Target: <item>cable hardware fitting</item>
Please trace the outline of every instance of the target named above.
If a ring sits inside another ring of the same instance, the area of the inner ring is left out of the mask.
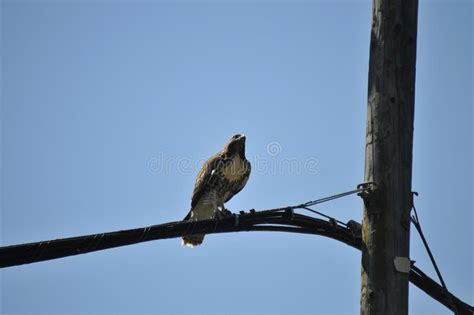
[[[360,192],[356,194],[363,199],[365,205],[367,206],[367,202],[369,201],[369,198],[373,198],[374,195],[376,191],[376,183],[372,181],[367,181],[369,182],[364,182],[357,185],[357,190],[360,190]]]

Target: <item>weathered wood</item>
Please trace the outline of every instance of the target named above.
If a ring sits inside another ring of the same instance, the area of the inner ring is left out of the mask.
[[[376,183],[374,191],[364,197],[365,205],[364,210],[363,231],[361,295],[361,314],[391,314],[402,315],[408,313],[408,288],[409,274],[397,271],[394,267],[394,257],[409,257],[409,238],[410,226],[409,215],[412,203],[411,184],[415,81],[417,22],[418,0],[373,0],[373,11],[370,49],[365,169],[365,181],[372,181]]]

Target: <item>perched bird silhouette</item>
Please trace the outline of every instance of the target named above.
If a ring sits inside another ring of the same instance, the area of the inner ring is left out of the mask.
[[[245,135],[241,134],[237,134],[230,138],[224,149],[207,160],[203,165],[197,176],[193,192],[190,211],[184,219],[194,221],[213,218],[222,215],[228,211],[224,208],[224,204],[228,201],[235,195],[243,189],[249,178],[251,170],[251,165],[245,156]],[[182,237],[182,244],[191,247],[199,245],[203,242],[204,234],[193,234]]]

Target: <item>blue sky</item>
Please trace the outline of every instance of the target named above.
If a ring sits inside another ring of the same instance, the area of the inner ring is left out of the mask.
[[[193,184],[200,162],[220,150],[230,136],[241,131],[247,135],[247,157],[260,168],[255,168],[245,189],[227,205],[231,210],[266,209],[305,201],[354,188],[363,178],[367,82],[371,5],[370,1],[208,1],[204,2],[170,1],[2,1],[1,10],[1,244],[5,245],[138,227],[182,219],[189,209]],[[0,270],[0,312],[8,314],[359,314],[360,252],[333,240],[315,236],[266,233],[208,235],[202,247],[192,250],[180,246],[178,239],[158,241],[57,260]],[[425,1],[420,1],[413,176],[413,189],[421,193],[416,202],[422,225],[449,288],[459,297],[473,305],[473,168],[473,112],[473,4],[469,1]],[[362,218],[362,203],[358,197],[349,197],[318,208],[344,221]],[[410,314],[448,314],[447,309],[410,285]],[[412,228],[411,257],[429,276],[436,277],[416,232]],[[293,169],[278,169],[290,160]]]

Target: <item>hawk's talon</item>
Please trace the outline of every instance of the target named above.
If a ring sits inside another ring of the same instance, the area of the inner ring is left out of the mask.
[[[218,216],[220,220],[228,218],[232,216],[233,215],[228,212],[225,212],[221,210],[216,210],[216,216]]]
[[[224,207],[224,205],[222,205],[218,207],[218,212],[220,212],[220,214],[221,214],[223,218],[232,216],[233,214],[232,212]]]

